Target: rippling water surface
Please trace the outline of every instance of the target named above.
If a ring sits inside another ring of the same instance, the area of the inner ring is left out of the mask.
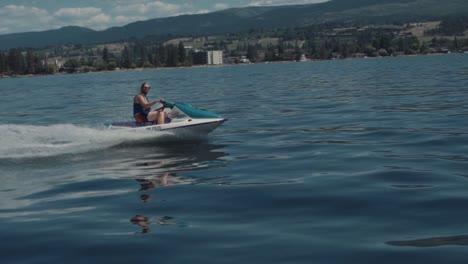
[[[5,79],[0,80],[0,214],[0,263],[263,263],[465,263],[468,256],[468,106],[468,55],[456,55],[274,64],[120,72]],[[142,81],[150,81],[152,88],[149,98],[189,102],[230,119],[206,139],[175,141],[107,130],[105,124],[115,120],[131,119],[131,102]]]

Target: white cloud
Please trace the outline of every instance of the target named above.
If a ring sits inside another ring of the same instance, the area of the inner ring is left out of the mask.
[[[125,24],[129,23],[133,21],[135,21],[133,17],[130,17],[118,15],[119,16],[115,16],[113,20],[114,20],[114,22],[120,25],[121,24]]]
[[[217,3],[217,5],[216,3],[214,7],[215,9],[216,10],[221,10],[228,9],[230,6],[228,4],[222,3]]]
[[[102,29],[107,28],[112,21],[112,17],[109,15],[104,13],[101,8],[91,7],[81,7],[77,8],[62,8],[54,12],[54,18],[57,23],[63,26],[66,25],[73,25],[92,28],[95,29]]]
[[[77,8],[63,8],[59,9],[55,12],[54,13],[55,16],[62,18],[79,18],[84,19],[95,16],[101,14],[102,10],[100,8],[92,7],[81,7]]]
[[[52,22],[53,20],[47,10],[41,9],[40,8],[21,5],[7,5],[0,8],[0,33],[17,32],[35,31],[40,30],[46,25],[53,24]]]
[[[129,4],[127,1],[114,0],[112,9],[105,11],[101,8],[91,6],[70,8],[66,7],[50,11],[33,6],[17,5],[12,4],[4,6],[0,6],[0,34],[5,34],[13,32],[19,32],[40,31],[74,25],[100,30],[115,26],[121,26],[139,20],[145,20],[160,17],[167,17],[180,14],[186,9],[194,8],[187,4],[178,5],[159,1],[135,0]]]
[[[113,20],[112,17],[106,14],[99,14],[97,15],[92,17],[86,21],[82,24],[84,27],[92,28],[100,30],[106,29],[106,28],[110,27],[110,23],[114,21]]]
[[[258,1],[254,1],[248,4],[248,6],[261,6],[274,5],[272,4],[276,1],[268,0],[260,0]]]
[[[309,4],[320,3],[330,1],[328,0],[257,0],[249,3],[248,6],[268,6],[287,5]]]
[[[176,14],[177,15],[190,15],[205,14],[213,11],[211,10],[204,9],[200,10],[191,12],[188,12]]]
[[[179,5],[161,2],[162,1],[147,1],[141,0],[135,2],[118,5],[114,7],[109,11],[109,15],[112,16],[113,26],[117,25],[121,26],[135,21],[141,21],[155,18],[160,17],[168,17],[172,16],[179,15],[181,11],[186,5]]]
[[[172,4],[159,1],[151,1],[153,2],[141,3],[135,3],[123,5],[115,6],[109,13],[122,16],[127,16],[132,17],[139,16],[143,19],[165,16],[166,17],[171,16],[177,13],[181,10],[181,6],[179,5]]]

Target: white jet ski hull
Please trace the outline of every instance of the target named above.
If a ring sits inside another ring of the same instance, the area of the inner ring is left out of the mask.
[[[122,129],[141,133],[156,134],[154,135],[167,134],[172,135],[180,137],[200,137],[205,136],[214,130],[227,120],[223,118],[208,118],[206,119],[178,119],[174,120],[170,123],[158,125],[150,122],[142,124],[138,124],[135,122],[115,122],[111,124],[110,129]]]

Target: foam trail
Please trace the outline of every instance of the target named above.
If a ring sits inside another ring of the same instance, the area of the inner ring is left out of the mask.
[[[11,158],[26,158],[43,157],[88,152],[111,147],[126,142],[136,140],[143,140],[148,137],[147,135],[125,131],[112,130],[105,128],[100,129],[76,126],[71,124],[61,124],[45,126],[27,125],[9,125],[0,125],[0,159]]]

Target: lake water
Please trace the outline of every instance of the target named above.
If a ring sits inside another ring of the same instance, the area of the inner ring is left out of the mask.
[[[12,78],[0,80],[0,214],[0,263],[356,263],[466,263],[468,254],[468,54],[454,54],[441,56],[428,56],[173,69]],[[133,133],[117,133],[107,130],[105,124],[117,120],[131,120],[131,102],[142,81],[150,81],[152,89],[148,97],[187,102],[218,113],[230,119],[205,139],[169,142],[161,138],[137,138]]]

